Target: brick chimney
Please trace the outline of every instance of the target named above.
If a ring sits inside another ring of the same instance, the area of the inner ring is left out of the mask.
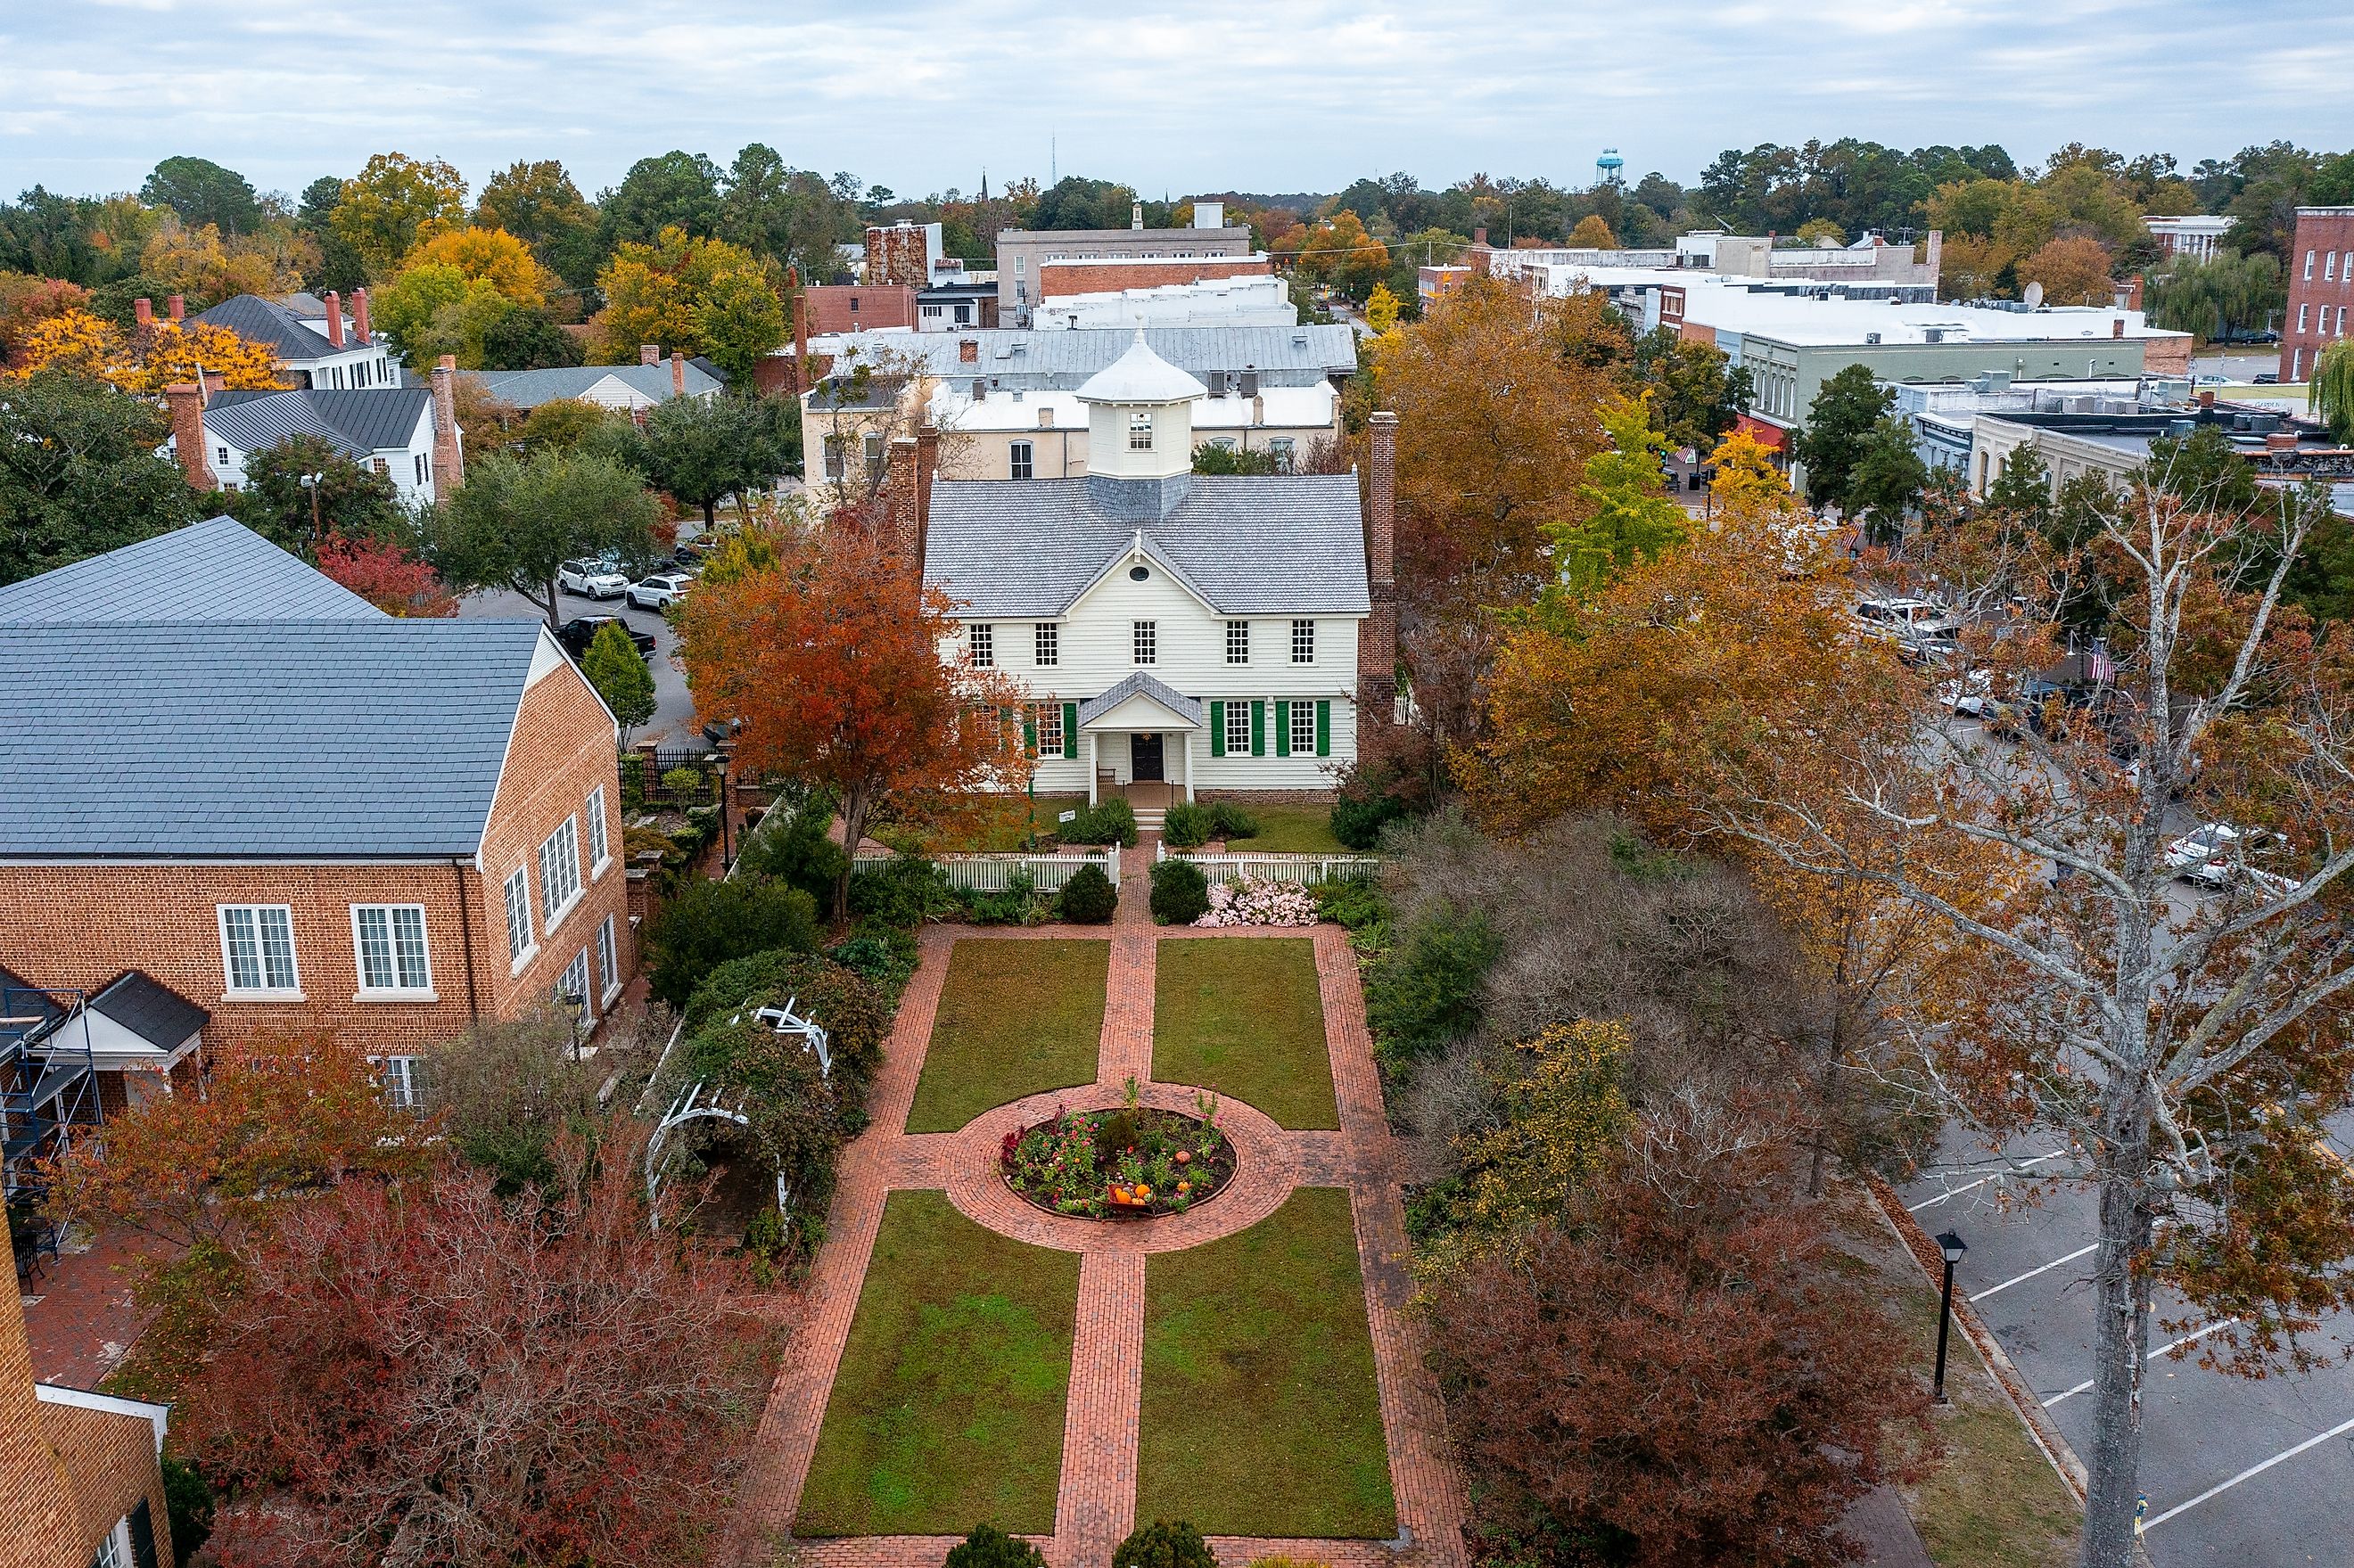
[[[142,297],[133,302],[135,326],[137,330],[143,331],[151,329],[154,323],[154,313],[151,299]]]
[[[959,341],[959,362],[962,364],[977,364],[979,360],[979,344],[976,339],[965,338]]]
[[[167,297],[167,310],[170,320],[175,323],[181,323],[185,317],[185,295],[174,294]]]
[[[640,347],[642,366],[654,366],[660,363],[661,352],[659,345],[655,344],[642,344]]]
[[[1931,229],[1926,237],[1925,265],[1935,280],[1941,275],[1943,232],[1939,229]]]
[[[793,391],[797,397],[809,389],[815,380],[809,365],[808,329],[808,305],[805,291],[797,291],[793,299],[793,334],[795,353],[793,363]]]
[[[928,547],[929,503],[938,462],[939,432],[935,425],[927,420],[917,426],[915,449],[915,556],[919,567]]]
[[[883,543],[919,567],[917,475],[918,464],[918,442],[914,436],[894,436],[888,447],[887,465],[883,484],[880,527]]]
[[[340,295],[337,291],[330,290],[322,298],[325,308],[327,335],[330,344],[339,349],[346,347],[345,325]]]
[[[463,483],[462,449],[454,410],[454,379],[456,369],[454,355],[441,355],[431,373],[434,429],[433,473],[436,499],[445,499]]]
[[[685,371],[686,362],[683,354],[674,350],[670,356],[670,365],[672,372],[672,388],[673,397],[683,397],[686,391]]]
[[[1386,410],[1374,412],[1369,418],[1370,455],[1366,511],[1366,558],[1371,609],[1360,630],[1359,666],[1361,684],[1360,722],[1382,726],[1394,722],[1394,705],[1396,694],[1397,630],[1394,557],[1396,414]]]
[[[1482,277],[1491,276],[1488,231],[1484,227],[1475,228],[1473,243],[1465,255],[1473,275]]]
[[[362,344],[372,344],[367,290],[363,286],[355,289],[352,301],[355,329],[357,340]]]
[[[169,411],[177,460],[189,484],[196,491],[208,493],[219,488],[207,461],[207,438],[203,419],[205,394],[200,384],[180,383],[166,387],[164,395]]]

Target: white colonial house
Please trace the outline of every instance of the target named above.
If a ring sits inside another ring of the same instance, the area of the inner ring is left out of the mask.
[[[1088,418],[1088,472],[1066,479],[938,481],[925,487],[924,578],[956,600],[965,656],[1018,680],[1031,694],[1039,792],[1129,793],[1141,808],[1199,796],[1324,793],[1358,754],[1360,634],[1373,609],[1356,475],[1193,475],[1192,413],[1207,395],[1204,383],[1156,355],[1140,333],[1132,348],[1077,390]],[[1373,556],[1385,580],[1389,552],[1385,534]]]
[[[444,476],[436,472],[436,407],[432,392],[423,386],[358,390],[227,391],[212,393],[203,403],[200,417],[211,477],[224,490],[244,489],[249,458],[297,437],[309,437],[359,465],[388,479],[401,501],[413,506],[433,503]],[[159,451],[178,459],[176,434]],[[460,438],[453,425],[445,434],[454,449]]]

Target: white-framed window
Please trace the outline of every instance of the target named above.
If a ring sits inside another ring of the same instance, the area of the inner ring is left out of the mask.
[[[1269,454],[1274,458],[1278,471],[1289,473],[1293,469],[1295,442],[1292,438],[1279,437],[1270,439],[1268,444]]]
[[[589,993],[590,974],[588,950],[585,947],[577,952],[561,974],[555,989],[555,996],[559,1003],[578,1008],[581,1022],[584,1025],[595,1016]]]
[[[1062,758],[1066,755],[1063,707],[1061,704],[1049,702],[1034,705],[1034,722],[1037,756],[1044,758]]]
[[[969,627],[969,644],[973,666],[984,668],[993,667],[995,663],[994,652],[993,625],[987,623],[977,623]]]
[[[838,482],[846,475],[846,445],[843,438],[838,435],[828,435],[823,440],[823,461],[825,477]]]
[[[1316,704],[1311,701],[1293,700],[1288,706],[1288,721],[1290,732],[1290,751],[1293,756],[1313,756],[1316,751]]]
[[[590,875],[592,879],[600,874],[609,862],[609,842],[605,796],[601,783],[590,791],[583,806],[590,863]]]
[[[376,1081],[386,1103],[397,1109],[417,1110],[422,1105],[420,1058],[414,1055],[392,1055],[375,1059]]]
[[[880,433],[868,433],[863,438],[864,458],[866,474],[870,482],[880,478],[884,471],[886,454],[885,439]]]
[[[224,906],[218,906],[228,993],[300,998],[299,974],[292,933],[291,907],[284,905]]]
[[[413,467],[415,482],[420,485],[424,482],[426,476],[426,460],[423,454],[413,454]]]
[[[1029,480],[1034,478],[1034,444],[1026,440],[1010,443],[1010,478],[1016,480]]]
[[[217,460],[219,464],[226,465],[229,462],[229,450],[225,446],[217,447]]]
[[[2292,372],[2290,380],[2293,384],[2302,380],[2302,348],[2293,349]]]
[[[599,926],[598,933],[598,965],[604,982],[600,1004],[608,1008],[622,989],[623,980],[619,966],[617,917],[610,914]]]
[[[2314,274],[2316,252],[2308,249],[2305,256],[2303,269],[2303,278],[2307,281],[2311,280]]]
[[[552,931],[579,895],[581,887],[578,862],[577,819],[569,817],[538,847],[544,927]]]
[[[1294,619],[1291,625],[1290,657],[1293,664],[1308,664],[1314,662],[1316,623],[1313,619]]]
[[[1250,624],[1247,620],[1231,620],[1225,623],[1225,660],[1227,664],[1246,664],[1249,662],[1250,645]]]
[[[2296,330],[2300,333],[2306,332],[2308,327],[2308,313],[2310,308],[2309,303],[2300,303]]]
[[[431,982],[423,906],[419,905],[354,905],[352,914],[358,980],[361,995],[430,995]]]
[[[1224,708],[1225,750],[1229,758],[1251,755],[1251,703],[1246,700],[1228,700]]]
[[[2324,256],[2324,281],[2336,281],[2337,252],[2326,252]]]
[[[504,908],[511,961],[519,966],[532,951],[534,945],[526,869],[519,865],[506,881],[504,887]]]
[[[1055,667],[1059,665],[1059,623],[1049,621],[1035,623],[1034,627],[1034,658],[1036,664],[1042,667]]]
[[[1153,415],[1149,411],[1139,410],[1131,414],[1129,426],[1128,445],[1130,450],[1150,451],[1153,446]]]
[[[1154,664],[1157,661],[1157,620],[1138,620],[1133,623],[1133,648],[1134,662],[1140,665]]]

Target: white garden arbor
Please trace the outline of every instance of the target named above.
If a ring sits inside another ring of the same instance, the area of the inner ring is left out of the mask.
[[[729,1089],[698,1078],[676,1095],[649,1139],[645,1156],[646,1188],[652,1226],[659,1227],[659,1194],[673,1173],[673,1133],[693,1122],[716,1120],[748,1128],[748,1092]],[[729,1018],[730,1024],[741,1023],[748,1018],[782,1036],[798,1036],[803,1048],[816,1058],[823,1079],[830,1081],[831,1059],[829,1038],[823,1027],[798,1011],[798,997],[792,997],[781,1007],[762,1007]],[[775,1180],[775,1201],[779,1213],[787,1212],[790,1192],[782,1171]]]

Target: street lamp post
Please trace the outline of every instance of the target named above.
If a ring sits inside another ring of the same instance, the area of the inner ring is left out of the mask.
[[[1935,1365],[1933,1385],[1933,1403],[1939,1405],[1949,1404],[1945,1385],[1949,1329],[1951,1320],[1954,1275],[1956,1266],[1967,1250],[1966,1245],[1954,1231],[1940,1234],[1935,1239],[1945,1260]]]
[[[321,513],[321,491],[324,476],[323,471],[302,474],[298,482],[310,496],[313,524],[311,542],[313,559],[316,561],[322,530]]]

